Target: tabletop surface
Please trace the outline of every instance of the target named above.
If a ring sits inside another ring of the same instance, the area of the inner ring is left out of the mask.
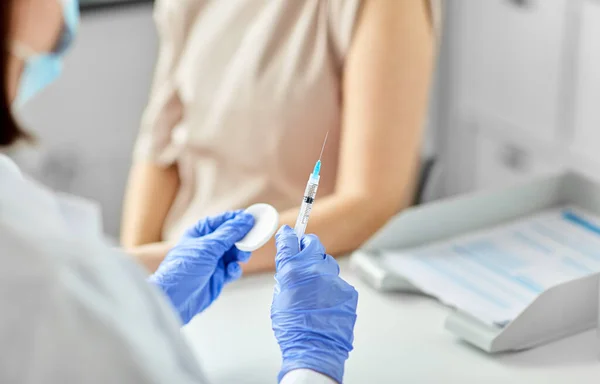
[[[350,269],[347,259],[341,261],[342,276],[359,290],[358,318],[355,330],[355,348],[346,365],[345,384],[384,383],[588,383],[600,383],[599,341],[594,330],[523,352],[490,356],[461,341],[443,328],[444,321],[450,310],[434,300],[416,295],[396,293],[383,294],[376,291],[359,279]],[[280,363],[280,353],[271,329],[269,313],[274,282],[272,274],[246,277],[225,289],[221,297],[204,313],[193,320],[183,331],[200,360],[212,384],[248,383],[275,383]]]

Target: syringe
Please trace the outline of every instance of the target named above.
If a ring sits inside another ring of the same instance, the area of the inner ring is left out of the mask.
[[[312,172],[309,176],[303,199],[294,229],[300,243],[301,248],[301,239],[305,232],[308,222],[310,214],[316,195],[320,179],[321,159],[328,135],[327,133],[324,141],[319,159],[316,163]]]

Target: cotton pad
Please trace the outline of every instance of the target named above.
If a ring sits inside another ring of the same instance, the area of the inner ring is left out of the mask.
[[[248,234],[241,240],[234,245],[240,250],[247,252],[253,252],[261,247],[269,241],[276,231],[279,224],[279,214],[275,208],[268,204],[255,204],[246,209],[245,212],[252,215],[255,220],[255,224]]]

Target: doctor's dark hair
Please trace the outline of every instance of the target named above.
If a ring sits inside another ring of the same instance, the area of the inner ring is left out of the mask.
[[[12,113],[10,101],[7,94],[8,86],[8,63],[10,55],[8,46],[9,42],[10,22],[10,13],[11,4],[16,0],[2,0],[0,6],[0,148],[8,146],[21,139],[27,139],[31,137],[20,129]]]

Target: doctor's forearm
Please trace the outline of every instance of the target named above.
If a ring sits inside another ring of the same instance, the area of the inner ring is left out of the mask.
[[[306,232],[317,234],[325,246],[328,253],[334,256],[340,256],[357,248],[369,238],[397,212],[409,204],[412,188],[407,188],[406,204],[398,205],[397,201],[388,201],[374,197],[360,196],[347,196],[333,195],[321,199],[317,197]],[[275,266],[275,244],[273,238],[269,243],[254,253],[248,263],[242,266],[245,273],[253,273],[273,270]],[[294,227],[299,207],[281,213],[280,225],[286,224]]]

